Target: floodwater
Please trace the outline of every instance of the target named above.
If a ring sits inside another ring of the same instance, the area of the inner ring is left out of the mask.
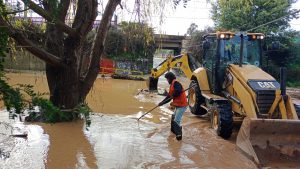
[[[87,97],[87,101],[93,112],[91,119],[91,126],[87,128],[82,120],[66,123],[47,124],[41,123],[24,123],[8,119],[8,113],[4,111],[0,112],[0,121],[21,128],[19,132],[27,131],[28,135],[28,139],[11,137],[9,132],[0,134],[8,136],[4,139],[0,136],[0,153],[7,155],[5,156],[0,156],[0,168],[47,168],[51,169],[80,168],[213,168],[240,168],[251,169],[258,167],[242,153],[238,149],[235,144],[234,137],[230,140],[224,140],[216,135],[215,131],[211,129],[208,121],[197,117],[188,112],[186,112],[183,118],[183,140],[178,142],[170,131],[170,117],[172,112],[166,105],[156,109],[137,122],[136,118],[140,117],[144,113],[157,105],[164,97],[153,93],[145,92],[140,89],[147,89],[145,81],[118,80],[109,78],[103,78],[99,77],[96,81],[92,90]],[[9,73],[10,83],[13,84],[22,83],[33,84],[35,91],[44,92],[48,91],[45,75],[40,73],[33,74],[27,73]],[[159,81],[159,86],[163,88],[169,86],[163,79]],[[181,80],[186,88],[189,82]],[[11,131],[4,127],[1,131]]]

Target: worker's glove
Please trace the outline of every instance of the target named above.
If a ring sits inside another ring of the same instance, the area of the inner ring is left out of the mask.
[[[168,93],[165,89],[163,95],[166,96],[168,95]]]

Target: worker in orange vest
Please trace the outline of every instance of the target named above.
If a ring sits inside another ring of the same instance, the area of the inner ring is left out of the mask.
[[[181,122],[183,114],[187,108],[188,104],[185,92],[181,83],[176,80],[176,76],[171,72],[169,72],[165,74],[165,77],[170,85],[169,93],[168,93],[167,97],[158,104],[160,106],[161,106],[169,102],[173,99],[173,101],[171,104],[171,106],[175,107],[174,114],[172,115],[171,124],[171,130],[176,136],[176,138],[178,141],[182,139],[182,129]]]

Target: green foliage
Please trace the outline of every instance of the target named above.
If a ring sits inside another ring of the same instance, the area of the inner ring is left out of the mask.
[[[292,87],[295,87],[300,88],[300,52],[300,42],[296,41],[298,40],[296,38],[291,45],[290,48],[290,60],[287,64],[287,65],[288,71],[289,69],[287,80],[288,78],[288,85]],[[300,34],[298,34],[297,38],[299,38],[300,36]]]
[[[288,15],[296,11],[297,10],[291,9],[291,4],[296,1],[278,0],[219,0],[217,1],[212,1],[212,19],[214,20],[216,28],[221,30],[223,29],[228,30],[241,31],[245,31],[279,18],[283,16],[288,16],[270,24],[264,26],[254,31],[268,34],[272,32],[276,33],[285,30],[290,26],[288,22],[297,16],[297,14],[292,15]]]
[[[91,110],[86,103],[81,103],[83,104],[80,104],[75,107],[74,112],[78,113],[78,114],[82,115],[86,122],[86,126],[89,127],[91,123],[90,114],[91,114]]]
[[[6,50],[7,50],[8,37],[7,28],[5,27],[0,27],[0,78],[3,77],[3,64],[2,64],[4,60]],[[0,15],[2,15],[5,11],[5,6],[1,0],[0,2]]]
[[[194,24],[196,23],[191,23],[190,27],[187,29],[187,33],[185,34],[192,36],[193,34],[199,32],[197,31],[198,25]]]
[[[106,55],[110,58],[116,58],[123,55],[124,54],[124,50],[125,44],[124,36],[121,31],[122,30],[112,28],[112,29],[109,30],[105,44],[105,51]]]
[[[14,88],[8,85],[6,81],[5,80],[4,81],[5,77],[2,77],[0,80],[0,99],[4,101],[4,104],[9,112],[13,112],[13,111],[18,114],[20,114],[24,108],[25,104],[23,101],[23,99],[22,95],[20,91],[20,88]]]
[[[298,33],[295,37],[290,46],[291,53],[291,57],[290,60],[293,61],[288,63],[288,67],[295,70],[299,70],[300,72],[300,40],[299,42],[300,37],[300,33],[298,31]]]
[[[273,76],[278,79],[280,78],[279,73],[280,66],[281,67],[287,67],[287,79],[288,83],[287,84],[292,87],[297,87],[300,81],[300,47],[299,43],[296,42],[294,37],[300,36],[298,32],[290,31],[288,32],[282,33],[278,36],[270,37],[266,40],[266,44],[271,44],[271,42],[277,41],[280,42],[279,50],[274,50],[270,49],[270,45],[269,46],[265,45],[265,51],[264,64],[266,68],[267,66],[266,70]]]
[[[42,97],[46,95],[46,93],[35,93],[33,90],[33,86],[31,85],[27,85],[19,84],[19,85],[24,93],[28,95],[31,98],[28,102],[29,118],[26,119],[31,119],[31,121],[39,121],[48,122],[52,123],[60,121],[70,121],[66,115],[57,107],[52,104],[49,100]],[[39,110],[36,112],[35,110],[35,106],[38,106]]]
[[[3,75],[2,72],[4,68],[3,69],[3,64],[2,64],[4,60],[6,49],[7,51],[7,47],[8,37],[6,28],[2,27],[0,27],[0,77],[4,76]]]
[[[25,105],[22,101],[22,95],[20,91],[20,88],[14,88],[8,85],[4,73],[4,69],[3,64],[7,49],[8,37],[7,28],[5,27],[0,27],[0,99],[4,101],[5,106],[6,106],[8,111],[14,111],[18,114],[20,114]],[[0,13],[6,12],[5,11],[5,7],[2,1],[0,3]]]
[[[88,104],[81,104],[77,105],[74,109],[65,111],[60,110],[58,107],[54,106],[52,102],[47,99],[46,100],[43,96],[47,95],[47,93],[35,93],[33,90],[33,86],[31,85],[19,85],[25,93],[29,96],[30,96],[30,100],[28,105],[29,115],[27,119],[29,121],[39,121],[52,123],[64,121],[71,121],[75,119],[77,119],[81,116],[86,120],[86,124],[87,128],[91,124],[90,115],[91,109],[86,105]],[[38,111],[37,112],[35,108],[36,106],[38,107]]]
[[[5,11],[6,10],[5,5],[3,1],[0,1],[0,14],[3,14]]]
[[[290,87],[296,88],[300,88],[300,81],[287,81],[287,86]]]
[[[15,27],[22,30],[26,30],[23,34],[29,39],[36,43],[37,44],[43,44],[45,39],[45,34],[44,34],[46,30],[46,24],[44,23],[40,25],[36,24],[33,23],[31,19],[22,19],[24,18],[15,20]]]
[[[264,59],[268,59],[272,61],[274,64],[274,65],[279,67],[282,66],[288,66],[290,60],[294,57],[292,51],[295,46],[294,39],[293,41],[294,38],[297,34],[297,32],[293,31],[284,31],[286,32],[281,32],[276,35],[274,35],[267,37],[264,41],[264,47],[265,55]],[[279,42],[279,49],[272,49],[272,43],[275,42]]]
[[[122,22],[119,29],[112,29],[109,31],[107,39],[105,45],[105,53],[109,58],[128,59],[133,59],[133,60],[141,58],[150,58],[154,55],[155,49],[154,36],[153,29],[148,26],[148,25],[140,23],[126,22]]]

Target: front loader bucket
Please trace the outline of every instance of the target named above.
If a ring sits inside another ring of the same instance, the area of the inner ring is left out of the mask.
[[[157,90],[158,78],[150,77],[149,78],[147,82],[146,82],[149,89],[149,91],[156,91]]]
[[[300,159],[300,120],[275,119],[255,119],[245,118],[239,131],[236,142],[237,146],[241,149],[248,155],[253,158],[255,162],[259,164],[263,164],[270,155],[273,159],[278,157],[279,159],[284,157],[285,159],[298,160]]]

